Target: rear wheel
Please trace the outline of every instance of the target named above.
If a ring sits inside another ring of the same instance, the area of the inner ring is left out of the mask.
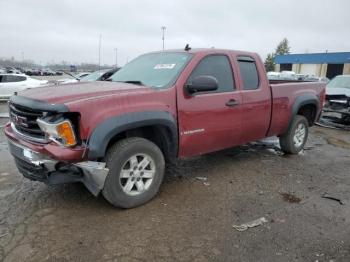
[[[125,139],[120,141],[115,144],[108,150],[106,158],[107,166],[110,170],[105,182],[104,188],[102,192],[104,196],[109,202],[115,206],[125,208],[132,208],[144,204],[153,198],[157,193],[162,182],[164,175],[165,163],[163,155],[160,149],[152,142],[143,138],[134,137]]]
[[[303,149],[308,137],[308,123],[307,119],[303,116],[299,115],[296,115],[293,120],[289,128],[286,133],[279,138],[280,140],[280,145],[283,152],[289,154],[297,154]]]

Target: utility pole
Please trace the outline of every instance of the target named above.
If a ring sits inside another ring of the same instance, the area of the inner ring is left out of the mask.
[[[116,47],[115,50],[116,55],[115,60],[115,66],[118,67],[118,65],[117,60],[118,62],[117,58],[118,52],[117,54],[118,51]]]
[[[102,36],[100,33],[99,38],[99,48],[98,53],[99,59],[98,57],[99,61],[99,71],[101,67],[101,44]]]
[[[162,33],[162,50],[164,51],[165,47],[165,43],[164,45],[165,39],[165,33],[166,27],[164,26],[161,27]]]

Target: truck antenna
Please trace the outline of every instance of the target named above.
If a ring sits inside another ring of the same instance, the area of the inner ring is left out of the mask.
[[[186,51],[190,51],[191,50],[191,46],[190,48],[189,44],[186,44],[185,48],[183,49]]]

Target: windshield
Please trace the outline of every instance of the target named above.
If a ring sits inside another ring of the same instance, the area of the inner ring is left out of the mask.
[[[98,70],[100,71],[96,71],[86,76],[82,77],[80,81],[97,81],[104,73],[108,71],[109,70]]]
[[[117,72],[111,77],[112,81],[123,82],[127,82],[139,84],[159,88],[165,88],[169,86],[175,82],[178,76],[189,60],[192,54],[184,53],[174,53],[162,52],[160,53],[153,53],[142,55],[138,57],[126,65]]]
[[[328,83],[327,88],[346,88],[350,89],[350,76],[337,76]]]

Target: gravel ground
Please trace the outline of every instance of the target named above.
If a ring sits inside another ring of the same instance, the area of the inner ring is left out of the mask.
[[[350,139],[349,132],[313,127],[305,150],[301,155],[285,156],[279,151],[274,138],[240,147],[182,161],[168,168],[167,177],[158,196],[148,204],[131,210],[115,209],[101,197],[95,198],[80,184],[49,186],[24,179],[18,172],[8,151],[6,141],[1,129],[0,143],[0,261],[212,261],[350,261]],[[267,222],[260,226],[241,232],[232,227],[264,216]],[[343,200],[343,205],[336,201],[320,197],[326,192],[332,196]],[[208,181],[202,181],[196,177],[205,177]]]

